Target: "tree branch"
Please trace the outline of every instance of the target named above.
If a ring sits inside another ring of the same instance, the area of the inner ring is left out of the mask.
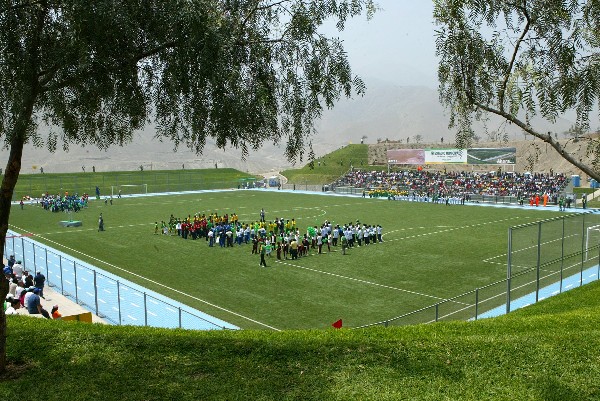
[[[474,102],[475,106],[483,110],[502,117],[521,128],[524,131],[533,136],[538,138],[547,143],[553,148],[566,160],[596,180],[600,180],[600,174],[592,169],[586,164],[575,158],[572,154],[567,152],[565,148],[561,143],[554,139],[550,133],[544,134],[536,131],[519,119],[508,113],[502,110],[495,109],[486,105],[480,103]]]
[[[521,9],[525,17],[527,22],[520,37],[515,45],[513,53],[502,84],[500,89],[499,96],[499,105],[500,111],[504,111],[504,101],[507,84],[511,74],[520,46],[529,30],[530,29],[531,21],[530,17],[527,11],[524,7],[522,8],[515,5],[515,7]]]
[[[61,89],[76,82],[91,78],[95,73],[91,70],[84,71],[74,76],[69,76],[49,86],[47,86],[55,76],[56,72],[58,72],[58,67],[56,70],[50,69],[43,72],[43,73],[48,75],[40,82],[42,85],[41,93],[49,92],[55,90]],[[180,42],[173,40],[162,44],[153,48],[141,52],[126,60],[123,64],[135,65],[142,60],[157,54],[165,50],[176,46]]]

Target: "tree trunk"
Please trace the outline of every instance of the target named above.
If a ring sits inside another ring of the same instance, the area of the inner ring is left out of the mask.
[[[7,164],[0,188],[0,258],[4,258],[4,249],[5,245],[12,199],[15,187],[20,173],[22,156],[24,144],[24,135],[15,135],[11,145],[9,158]],[[4,308],[0,308],[0,375],[5,373],[7,364],[6,353],[6,338],[7,333],[6,324],[6,318]],[[4,301],[9,289],[9,283],[4,274],[0,274],[0,300]]]

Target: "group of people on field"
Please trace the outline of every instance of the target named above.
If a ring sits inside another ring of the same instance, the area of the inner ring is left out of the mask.
[[[249,223],[240,222],[237,213],[219,215],[218,213],[189,215],[185,218],[178,218],[173,215],[167,220],[155,221],[154,235],[176,235],[181,238],[194,240],[203,239],[207,242],[209,247],[218,246],[222,248],[231,247],[235,245],[252,244],[251,254],[261,255],[261,265],[266,266],[265,257],[275,253],[278,260],[285,259],[295,259],[307,255],[311,248],[318,254],[331,251],[333,247],[342,247],[343,254],[349,248],[382,242],[382,226],[361,223],[357,221],[343,225],[335,225],[328,220],[319,225],[309,226],[305,231],[301,231],[294,217],[290,219],[277,217],[271,221],[266,221],[264,208],[260,210],[260,219]]]
[[[252,239],[252,253],[262,253],[263,249],[267,255],[275,249],[277,260],[288,259],[294,260],[307,255],[311,249],[318,254],[332,251],[332,247],[340,246],[344,255],[347,248],[358,247],[383,242],[381,225],[367,225],[359,222],[342,225],[334,225],[330,221],[326,221],[322,224],[308,227],[303,234],[299,229],[277,233],[272,232],[266,237],[259,236]]]
[[[77,212],[83,208],[87,207],[89,195],[84,193],[81,197],[77,194],[71,195],[66,191],[63,195],[59,194],[53,195],[46,193],[42,195],[39,201],[40,205],[46,210],[54,212],[67,212],[72,211]]]

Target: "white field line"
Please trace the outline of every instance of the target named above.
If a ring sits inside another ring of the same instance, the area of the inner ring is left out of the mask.
[[[280,261],[276,261],[277,263],[318,273],[347,280],[380,287],[421,296],[431,298],[438,300],[446,300],[446,299],[430,295],[408,290],[403,289],[387,285],[377,283],[338,274],[315,269],[295,264],[288,262]]]

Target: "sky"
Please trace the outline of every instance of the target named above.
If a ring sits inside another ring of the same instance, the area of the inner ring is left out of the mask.
[[[433,17],[433,0],[375,0],[382,9],[369,20],[363,15],[348,21],[344,31],[339,32],[333,27],[329,27],[323,32],[329,35],[340,37],[343,41],[354,73],[362,77],[368,85],[368,80],[374,78],[405,86],[426,86],[437,90],[437,59],[435,55],[435,43]]]

